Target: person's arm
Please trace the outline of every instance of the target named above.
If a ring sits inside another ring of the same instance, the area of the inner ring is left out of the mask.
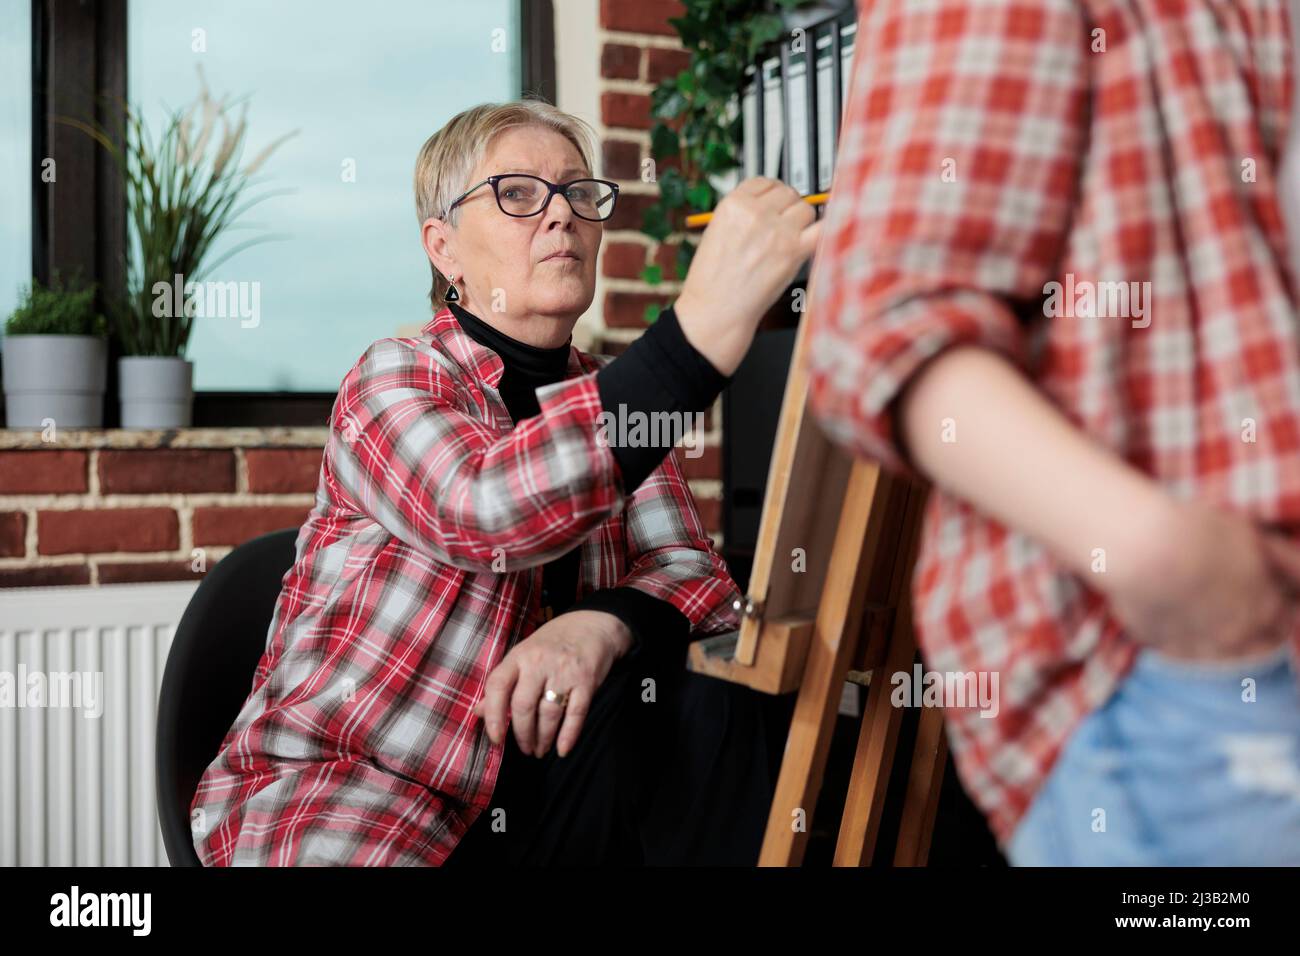
[[[1020,371],[997,354],[978,347],[951,348],[922,368],[904,389],[896,406],[896,421],[902,438],[901,452],[917,468],[947,492],[974,504],[983,513],[1040,541],[1070,570],[1101,585],[1095,548],[1105,551],[1105,584],[1120,586],[1140,581],[1155,563],[1170,568],[1168,546],[1175,541],[1177,511],[1174,500],[1151,478],[1075,427]],[[955,423],[956,441],[944,441],[947,421]]]
[[[741,595],[723,560],[706,532],[676,455],[668,455],[632,498],[625,514],[629,566],[619,585],[632,588],[672,605],[689,623],[688,641],[738,629],[740,616],[732,605]]]
[[[542,564],[567,550],[621,504],[616,464],[608,449],[596,444],[594,423],[601,406],[593,376],[571,380],[541,397],[541,413],[503,436],[463,409],[469,400],[450,372],[436,359],[392,338],[374,342],[344,379],[332,414],[325,459],[328,481],[341,506],[373,520],[409,546],[438,560],[468,570],[512,571]]]
[[[617,446],[613,448],[625,480],[635,491],[627,504],[628,571],[614,587],[592,591],[569,610],[600,610],[618,617],[631,631],[634,650],[648,640],[681,643],[739,626],[732,604],[738,590],[703,528],[693,498],[675,455],[668,453],[668,446]],[[731,379],[718,373],[689,343],[677,328],[675,311],[669,307],[657,320],[673,333],[653,339],[654,347],[638,354],[636,363],[624,363],[618,376],[611,375],[607,364],[598,375],[607,408],[631,400],[634,410],[645,415],[655,406],[685,412],[704,411],[704,403]]]
[[[1216,656],[1250,646],[1274,625],[1282,604],[1257,532],[1245,517],[1179,500],[1117,453],[1079,430],[1029,379],[1030,336],[1050,320],[1041,311],[1047,283],[1057,277],[1087,149],[1089,90],[1087,29],[1077,4],[1045,0],[1029,18],[1021,5],[948,0],[938,12],[897,0],[881,0],[862,12],[857,43],[874,55],[856,59],[838,168],[809,303],[811,348],[809,407],[829,436],[851,450],[910,476],[921,475],[1002,525],[1041,542],[1059,562],[1104,595],[1133,637],[1187,656]]]
[[[653,596],[632,586],[621,584],[615,586],[596,590],[583,597],[564,613],[583,611],[598,611],[612,616],[624,626],[630,639],[626,653],[633,653],[644,647],[650,641],[664,641],[683,645],[689,640],[690,620],[670,602]]]
[[[1030,328],[1046,321],[1040,303],[1063,250],[1087,139],[1088,73],[1085,23],[1073,3],[1045,0],[1036,17],[1018,19],[1015,3],[991,4],[976,9],[964,0],[943,3],[949,29],[931,30],[940,15],[897,0],[883,0],[861,14],[857,42],[874,55],[855,60],[840,160],[808,312],[813,342],[809,405],[825,431],[857,452],[910,475],[923,474],[947,491],[1049,546],[1076,572],[1087,572],[1096,546],[1126,565],[1163,519],[1169,500],[1151,480],[1078,430],[1026,379]]]
[[[565,756],[577,740],[593,695],[616,658],[648,651],[682,647],[693,638],[737,629],[740,619],[733,605],[740,592],[707,536],[675,456],[670,453],[633,495],[625,512],[627,570],[614,586],[592,592],[515,646],[489,677],[484,698],[474,707],[493,743],[500,742],[511,724],[522,752],[540,756],[555,742],[559,756]],[[544,682],[572,692],[563,710],[536,702]],[[590,669],[574,668],[579,659],[587,661]]]
[[[1044,288],[1059,266],[1079,184],[1080,158],[1086,154],[1089,83],[1085,24],[1074,2],[1044,0],[1029,17],[1023,4],[945,0],[937,10],[899,0],[880,0],[862,8],[856,43],[872,55],[854,58],[834,185],[813,270],[806,320],[810,342],[809,407],[828,436],[859,454],[913,477],[917,472],[896,432],[895,405],[905,385],[929,362],[961,344],[996,352],[1018,369],[1029,369],[1030,331],[1046,320],[1041,311]],[[960,408],[954,410],[957,442],[969,439]]]
[[[1246,656],[1269,649],[1297,631],[1298,609],[1285,593],[1297,581],[1300,553],[1293,541],[1263,534],[1249,517],[1200,502],[1178,500],[1151,478],[1081,432],[1027,380],[1000,356],[973,346],[949,350],[925,366],[904,389],[896,410],[907,457],[947,492],[971,503],[982,513],[1041,542],[1058,561],[1106,598],[1131,638],[1176,657],[1216,659]],[[942,441],[943,421],[958,418],[958,441]]]
[[[705,530],[676,456],[669,454],[632,497],[625,513],[628,569],[614,587],[593,592],[577,603],[574,609],[603,610],[620,618],[631,630],[634,650],[651,640],[679,644],[739,628],[739,617],[733,605],[741,593]]]
[[[600,369],[596,375],[607,426],[612,426],[623,420],[634,421],[638,416],[649,423],[658,415],[668,414],[662,421],[676,421],[682,425],[672,437],[675,443],[685,432],[689,416],[706,411],[731,379],[717,370],[705,356],[690,343],[681,325],[674,305],[663,310],[652,327],[653,332],[642,335],[620,356]],[[624,444],[614,440],[611,445],[618,464],[625,494],[631,495],[660,464],[672,445],[667,443]],[[611,427],[604,434],[606,439],[618,437]]]
[[[1072,571],[1088,575],[1095,547],[1105,548],[1113,578],[1145,565],[1168,523],[1172,502],[1158,484],[1073,426],[1027,378],[1030,328],[1047,321],[1040,304],[1062,254],[1086,148],[1089,87],[1085,22],[1076,6],[1064,0],[1044,0],[1034,18],[1017,19],[1017,4],[945,2],[948,30],[930,30],[941,14],[898,0],[881,0],[861,14],[857,42],[874,56],[855,59],[845,136],[808,309],[812,333],[809,406],[827,433],[856,452],[910,476],[923,475],[987,515],[1046,544]]]
[[[468,570],[512,571],[543,564],[569,550],[623,505],[632,490],[602,429],[602,390],[642,411],[695,410],[712,402],[726,379],[700,376],[697,358],[689,355],[683,369],[672,365],[681,355],[658,343],[680,339],[680,332],[670,323],[649,330],[603,370],[616,384],[626,377],[634,386],[603,387],[594,373],[538,389],[540,412],[502,436],[465,410],[464,390],[439,361],[392,338],[373,343],[345,378],[331,416],[325,468],[337,500],[345,507],[371,518],[400,540],[434,558]],[[654,364],[679,391],[637,388],[647,353],[657,357]],[[667,447],[634,454],[628,468],[650,470],[667,451]]]

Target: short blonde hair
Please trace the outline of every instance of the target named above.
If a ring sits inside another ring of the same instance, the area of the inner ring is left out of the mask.
[[[493,139],[507,129],[526,126],[540,126],[554,130],[567,138],[577,149],[587,169],[591,171],[595,131],[587,122],[540,99],[526,98],[518,101],[482,104],[460,112],[424,142],[415,165],[414,184],[417,218],[422,225],[428,218],[446,218],[454,227],[459,215],[459,206],[447,215],[447,207],[472,184],[468,181]],[[449,282],[430,262],[433,282],[429,297],[434,311],[440,307]]]

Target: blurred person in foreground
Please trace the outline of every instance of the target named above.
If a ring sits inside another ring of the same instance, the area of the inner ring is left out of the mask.
[[[916,628],[926,667],[945,679],[998,675],[996,707],[947,706],[945,718],[959,776],[1014,865],[1295,865],[1300,863],[1300,695],[1297,684],[1300,499],[1300,345],[1294,261],[1286,227],[1297,171],[1284,147],[1296,133],[1292,26],[1285,0],[1246,3],[1065,0],[864,0],[836,174],[809,296],[812,347],[811,408],[829,434],[854,452],[933,483],[913,585]]]

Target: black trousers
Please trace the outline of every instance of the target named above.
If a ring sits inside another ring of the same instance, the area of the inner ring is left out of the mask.
[[[784,739],[784,728],[772,726],[761,692],[685,670],[686,645],[648,642],[617,661],[596,692],[576,745],[563,759],[551,748],[541,759],[522,754],[510,732],[493,797],[443,866],[754,865],[757,861],[779,769],[780,752],[773,744]]]

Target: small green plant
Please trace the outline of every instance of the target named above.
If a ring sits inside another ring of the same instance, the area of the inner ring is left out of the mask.
[[[82,283],[78,275],[66,282],[55,273],[49,288],[41,285],[35,278],[23,291],[20,303],[7,319],[5,329],[7,335],[84,335],[105,336],[108,332],[108,326],[104,316],[95,310],[95,285]]]
[[[809,5],[814,0],[682,0],[685,15],[669,20],[691,57],[689,68],[659,83],[651,95],[651,156],[662,171],[657,176],[660,197],[644,212],[641,232],[662,243],[678,228],[685,211],[711,211],[717,199],[710,177],[727,174],[738,167],[742,120],[732,102],[743,86],[746,68],[786,30],[781,13]],[[683,236],[677,246],[675,266],[667,278],[685,277],[696,247]],[[654,264],[644,267],[642,280],[656,286],[665,279],[661,266]],[[646,322],[653,321],[660,308],[651,304],[645,311]]]

